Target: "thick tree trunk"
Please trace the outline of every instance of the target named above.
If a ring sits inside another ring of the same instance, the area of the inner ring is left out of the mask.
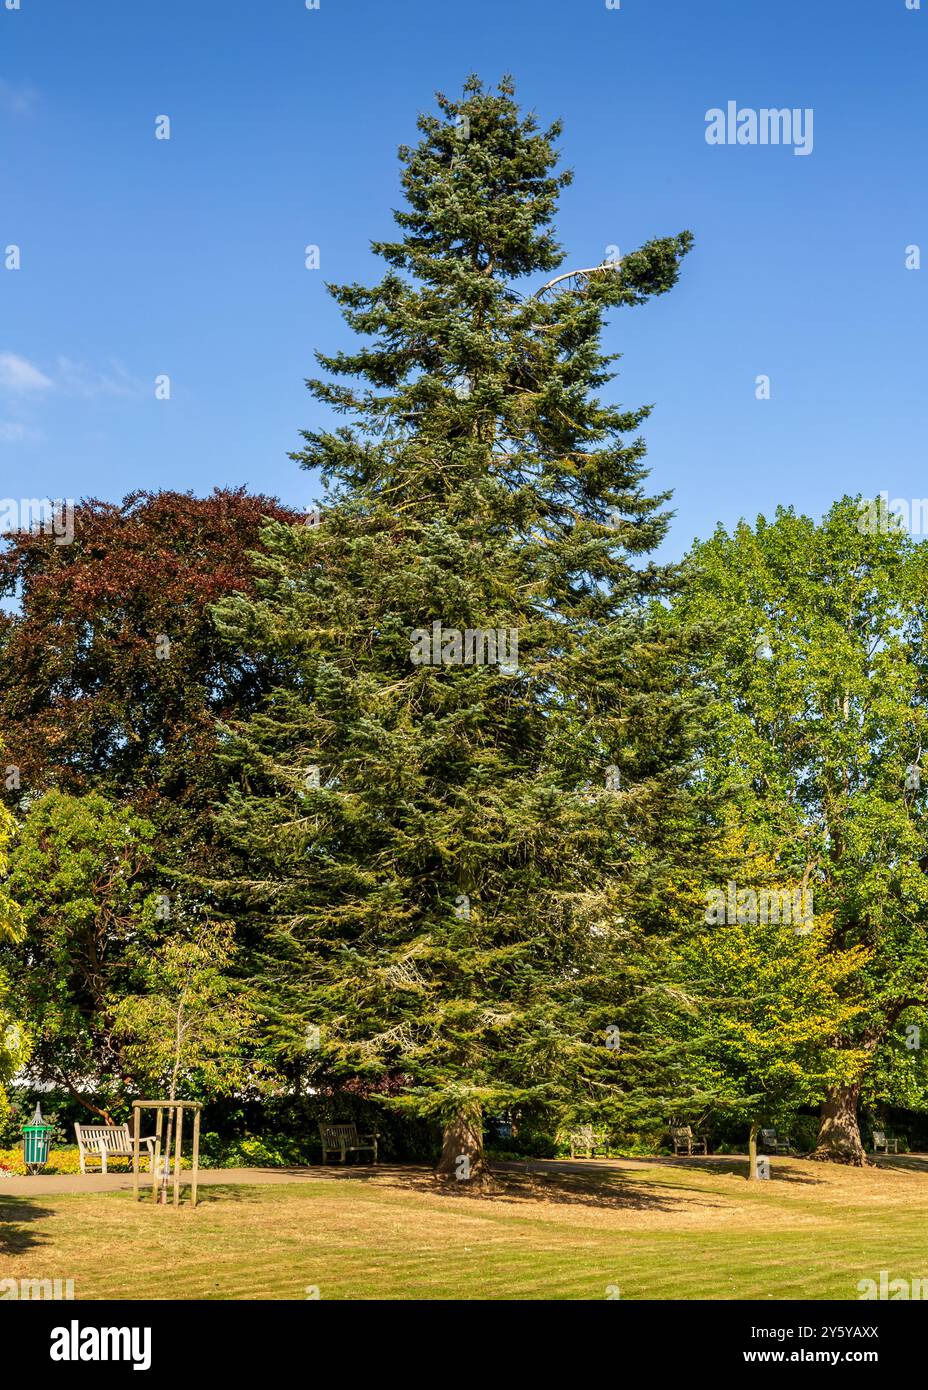
[[[442,1151],[436,1170],[436,1176],[465,1183],[484,1178],[486,1171],[483,1150],[482,1109],[478,1106],[458,1114],[444,1126]]]
[[[753,1122],[750,1127],[749,1142],[749,1180],[757,1180],[757,1138],[759,1130],[759,1124]]]
[[[821,1108],[820,1127],[816,1148],[810,1157],[817,1160],[839,1162],[856,1166],[864,1166],[867,1162],[860,1135],[857,1113],[859,1085],[831,1088]]]

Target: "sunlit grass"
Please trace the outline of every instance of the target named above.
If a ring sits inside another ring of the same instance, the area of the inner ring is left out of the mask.
[[[157,1209],[122,1192],[20,1197],[0,1194],[0,1278],[72,1278],[78,1299],[304,1299],[317,1293],[324,1299],[603,1299],[619,1290],[622,1299],[855,1299],[862,1278],[928,1276],[928,1169],[918,1164],[860,1171],[797,1161],[779,1163],[771,1183],[747,1184],[736,1165],[625,1162],[576,1174],[550,1169],[542,1175],[506,1174],[488,1195],[437,1188],[424,1171],[393,1169],[321,1177],[275,1186],[203,1186],[199,1208]]]

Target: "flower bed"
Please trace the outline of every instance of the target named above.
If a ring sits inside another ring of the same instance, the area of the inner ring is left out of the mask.
[[[41,1171],[51,1174],[74,1174],[80,1171],[78,1147],[75,1145],[50,1149],[48,1162]],[[23,1161],[22,1147],[0,1150],[0,1180],[5,1176],[26,1176],[27,1170]],[[120,1160],[113,1160],[114,1172]]]

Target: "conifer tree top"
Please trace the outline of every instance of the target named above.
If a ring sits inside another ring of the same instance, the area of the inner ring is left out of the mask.
[[[554,173],[558,157],[553,143],[561,133],[560,121],[541,132],[534,114],[522,115],[515,101],[513,80],[504,77],[495,93],[485,90],[479,78],[472,75],[464,84],[462,100],[454,101],[439,92],[436,98],[442,117],[423,113],[417,123],[424,137],[417,147],[401,146],[399,155],[405,167],[401,181],[409,207],[393,215],[405,235],[401,242],[377,242],[372,248],[392,263],[428,280],[436,273],[435,260],[457,262],[467,270],[506,278],[554,268],[561,262],[561,250],[548,230],[556,210],[559,190],[571,182],[571,172]]]
[[[317,399],[356,420],[358,429],[304,431],[307,447],[295,456],[306,468],[318,468],[335,501],[392,526],[397,516],[457,518],[470,535],[478,519],[490,515],[513,536],[558,539],[582,522],[599,528],[581,558],[584,572],[598,580],[613,571],[616,547],[641,555],[658,543],[667,518],[653,510],[663,499],[644,496],[643,441],[633,436],[649,411],[604,405],[596,394],[614,373],[599,341],[607,308],[635,304],[672,287],[691,241],[689,232],[654,240],[598,273],[541,296],[539,280],[562,265],[562,251],[552,230],[560,190],[570,182],[570,172],[557,172],[559,122],[541,130],[534,115],[520,112],[509,77],[490,91],[473,75],[457,101],[438,93],[438,112],[419,116],[420,144],[400,149],[405,207],[393,214],[403,236],[371,243],[389,267],[380,283],[370,288],[354,284],[328,287],[361,342],[355,351],[316,355],[329,377],[307,383]]]

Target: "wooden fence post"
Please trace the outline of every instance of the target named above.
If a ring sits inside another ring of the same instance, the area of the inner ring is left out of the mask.
[[[177,1105],[176,1110],[176,1129],[175,1162],[173,1204],[175,1208],[179,1206],[180,1194],[180,1184],[182,1141],[182,1133],[184,1109],[183,1105]]]
[[[201,1110],[198,1105],[194,1112],[193,1146],[192,1165],[192,1186],[191,1199],[193,1208],[197,1203],[198,1168]]]
[[[157,1204],[159,1191],[161,1159],[162,1110],[159,1106],[156,1112],[155,1159],[153,1166],[152,1183],[152,1197],[153,1203]]]
[[[133,1105],[133,1197],[136,1202],[139,1196],[140,1139],[140,1122],[141,1114],[140,1107]]]

